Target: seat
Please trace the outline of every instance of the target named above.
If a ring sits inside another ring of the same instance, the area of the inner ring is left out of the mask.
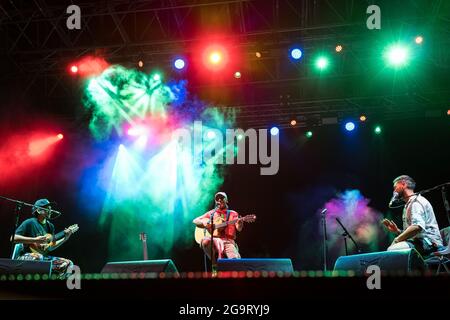
[[[15,244],[11,259],[14,260],[16,260],[20,257],[24,250],[24,247],[22,243],[18,243],[16,244]]]
[[[450,268],[449,270],[450,264],[450,226],[440,230],[441,236],[443,240],[444,249],[435,252],[430,256],[425,261],[428,266],[437,266],[436,274],[440,274],[442,268],[444,268],[447,274],[450,274]]]

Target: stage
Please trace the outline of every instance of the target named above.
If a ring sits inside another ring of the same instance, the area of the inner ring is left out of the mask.
[[[302,316],[309,314],[295,310],[314,301],[339,302],[340,309],[319,308],[313,316],[319,318],[323,309],[345,316],[355,302],[387,301],[398,309],[439,307],[436,301],[450,301],[450,181],[446,168],[450,160],[449,14],[450,1],[400,0],[361,1],[297,0],[76,0],[8,0],[0,3],[0,198],[0,300],[44,300],[91,301],[109,309],[123,305],[108,300],[122,300],[130,306],[147,299],[139,308],[148,312],[166,307],[171,315],[199,315],[202,306],[237,305],[229,315],[249,310],[263,317],[265,305]],[[46,309],[30,314],[34,317],[52,314]],[[56,280],[57,274],[69,280]]]

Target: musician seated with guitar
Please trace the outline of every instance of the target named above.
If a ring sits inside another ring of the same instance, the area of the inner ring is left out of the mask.
[[[236,211],[230,210],[228,208],[228,200],[227,195],[223,192],[218,192],[215,196],[214,201],[215,199],[216,208],[207,212],[193,220],[193,223],[197,226],[195,238],[202,248],[210,260],[211,258],[211,230],[213,225],[214,227],[213,235],[214,247],[213,256],[212,258],[213,274],[217,271],[216,266],[217,260],[225,257],[231,259],[237,259],[241,258],[236,240],[236,233],[242,231],[243,227],[243,222],[253,222],[257,218],[253,215],[241,218]]]
[[[48,219],[50,214],[51,204],[48,199],[38,199],[35,203],[32,210],[33,217],[26,220],[17,228],[14,238],[14,243],[23,243],[23,249],[18,258],[20,260],[52,261],[52,273],[58,274],[61,278],[65,277],[69,267],[73,265],[72,261],[64,258],[50,256],[48,253],[56,249],[68,240],[72,234],[78,230],[78,226],[74,225],[55,235],[55,227]]]

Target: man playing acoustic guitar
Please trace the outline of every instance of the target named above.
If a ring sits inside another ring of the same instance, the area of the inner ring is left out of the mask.
[[[214,246],[213,256],[212,258],[213,274],[216,273],[217,258],[221,259],[225,257],[231,259],[237,259],[241,258],[238,246],[236,243],[236,231],[242,231],[244,221],[249,222],[253,222],[257,218],[253,215],[240,218],[237,212],[228,209],[228,200],[227,195],[223,192],[218,192],[215,196],[214,200],[217,207],[194,219],[193,222],[197,227],[196,232],[196,240],[200,245],[210,260],[211,258],[211,237],[210,232],[212,223],[214,226],[213,236]]]
[[[52,272],[59,274],[61,278],[65,277],[68,268],[73,265],[72,261],[64,258],[50,256],[48,253],[56,249],[68,240],[72,234],[78,230],[78,226],[74,225],[67,228],[62,232],[55,235],[55,226],[48,220],[50,216],[51,204],[48,199],[40,199],[35,202],[32,211],[33,217],[26,220],[17,228],[14,238],[14,243],[23,243],[23,249],[18,258],[20,260],[29,260],[52,261]]]

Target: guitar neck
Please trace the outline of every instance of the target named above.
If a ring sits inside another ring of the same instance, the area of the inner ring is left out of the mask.
[[[216,230],[218,228],[226,227],[227,225],[234,224],[240,220],[242,219],[240,218],[232,220],[219,224],[215,225]]]
[[[53,241],[57,241],[65,237],[65,232],[63,231],[60,232],[54,235],[53,240]]]
[[[145,241],[143,244],[143,260],[148,260],[148,254],[147,245]]]

